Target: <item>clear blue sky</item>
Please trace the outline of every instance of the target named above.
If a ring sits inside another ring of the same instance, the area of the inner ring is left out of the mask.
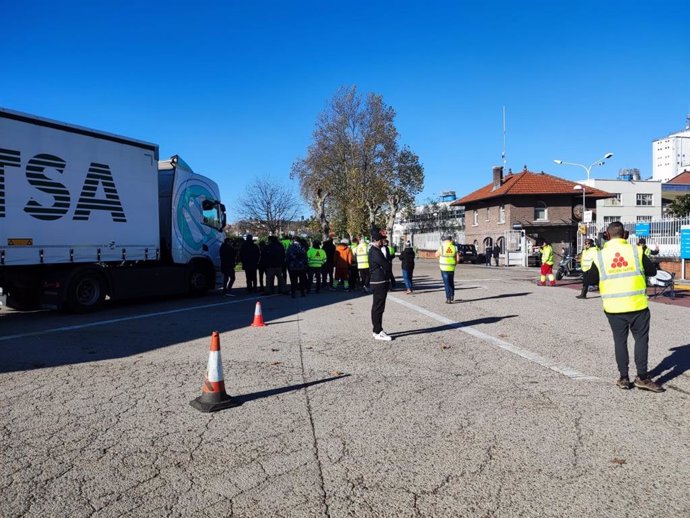
[[[607,165],[593,170],[593,177],[614,178],[620,168],[639,168],[643,177],[651,176],[651,140],[682,129],[690,106],[690,40],[687,33],[688,6],[651,1],[516,1],[512,2],[300,1],[69,1],[4,1],[2,9],[0,106],[160,144],[162,158],[178,153],[197,171],[217,179],[233,221],[233,202],[254,178],[265,175],[287,183],[292,162],[306,153],[316,118],[341,85],[357,85],[361,92],[378,92],[396,111],[401,140],[420,156],[427,176],[420,202],[453,189],[461,196],[491,181],[491,167],[502,163],[502,105],[507,107],[507,165],[514,170],[546,171],[575,181],[585,174],[581,169],[554,165],[553,158],[589,164],[610,150],[615,156]]]

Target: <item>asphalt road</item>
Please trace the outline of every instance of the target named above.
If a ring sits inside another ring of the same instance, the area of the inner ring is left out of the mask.
[[[446,305],[436,263],[421,262],[415,272],[418,291],[389,293],[383,328],[396,339],[388,344],[371,339],[370,296],[328,292],[295,299],[279,296],[261,298],[266,328],[251,328],[256,298],[211,296],[112,305],[90,315],[0,312],[0,516],[110,517],[115,516],[220,516],[313,517],[380,516],[471,517],[686,517],[690,514],[690,343],[687,307],[653,303],[649,367],[668,390],[661,394],[615,388],[616,370],[609,328],[598,297],[577,301],[574,289],[536,287],[537,270],[462,265],[456,274],[458,303]],[[200,392],[213,330],[220,332],[226,388],[244,404],[213,414],[202,414],[188,405]]]

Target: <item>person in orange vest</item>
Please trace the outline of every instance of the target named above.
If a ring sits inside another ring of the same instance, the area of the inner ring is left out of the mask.
[[[454,274],[456,266],[459,261],[458,249],[452,241],[453,237],[449,235],[444,238],[438,250],[436,251],[435,256],[439,258],[439,266],[441,271],[441,275],[443,280],[447,304],[452,304],[454,300]]]
[[[341,284],[343,284],[345,290],[350,291],[350,282],[349,284],[350,269],[353,262],[353,255],[347,238],[343,238],[337,246],[334,255],[334,259],[335,273],[332,286],[334,290]]]
[[[664,392],[663,388],[648,376],[648,347],[650,323],[650,314],[646,292],[646,277],[655,275],[656,269],[641,247],[630,245],[627,241],[627,232],[619,221],[610,223],[604,236],[607,241],[602,249],[597,252],[597,256],[591,267],[585,274],[587,284],[598,284],[604,311],[612,331],[616,361],[620,376],[615,385],[622,389],[630,389],[633,385],[637,388],[654,392]],[[637,372],[637,376],[631,385],[628,375],[629,357],[627,342],[629,333],[632,333],[634,340],[634,358]]]

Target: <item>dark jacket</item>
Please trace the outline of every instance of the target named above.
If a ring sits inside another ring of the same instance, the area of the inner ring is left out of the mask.
[[[403,270],[411,271],[414,269],[415,253],[412,247],[404,248],[399,257],[402,262],[402,266],[401,266]]]
[[[376,284],[388,282],[390,271],[390,264],[391,264],[378,247],[372,245],[368,252],[370,275],[370,284]]]
[[[308,261],[306,251],[298,242],[294,242],[288,247],[286,255],[287,269],[294,271],[306,271],[307,269]]]
[[[227,274],[233,271],[235,267],[237,254],[235,249],[231,243],[227,243],[223,242],[220,247],[220,255],[221,271],[223,274]]]
[[[240,248],[239,254],[240,260],[244,268],[257,268],[260,256],[260,251],[258,246],[249,238],[245,240],[242,244]]]
[[[285,264],[285,249],[281,243],[277,241],[273,242],[270,242],[266,248],[265,256],[265,260],[266,268],[282,268]]]
[[[333,267],[334,263],[335,246],[332,239],[327,239],[329,240],[324,241],[322,245],[322,249],[326,252],[326,266]]]

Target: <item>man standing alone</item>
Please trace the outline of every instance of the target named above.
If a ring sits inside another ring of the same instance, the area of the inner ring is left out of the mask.
[[[378,230],[372,230],[372,245],[368,252],[368,261],[370,272],[369,284],[373,292],[371,313],[371,317],[373,328],[373,338],[377,340],[388,341],[393,339],[383,331],[382,324],[382,318],[385,308],[388,289],[390,263],[381,250],[383,243],[383,237]]]
[[[664,392],[663,388],[648,377],[648,346],[650,323],[650,314],[646,292],[646,276],[654,275],[655,269],[649,258],[645,256],[641,246],[632,246],[627,242],[624,226],[619,222],[613,222],[608,226],[606,234],[607,242],[602,249],[597,252],[597,257],[586,275],[586,284],[598,284],[605,314],[609,322],[613,335],[616,361],[620,376],[615,385],[622,389],[632,389],[628,374],[629,355],[627,345],[628,333],[632,333],[634,340],[634,357],[637,373],[633,384],[637,388],[654,392]]]
[[[446,236],[443,240],[439,248],[435,254],[439,259],[439,264],[444,285],[447,304],[452,304],[454,300],[454,273],[456,265],[459,259],[457,248],[452,241],[452,236]]]

